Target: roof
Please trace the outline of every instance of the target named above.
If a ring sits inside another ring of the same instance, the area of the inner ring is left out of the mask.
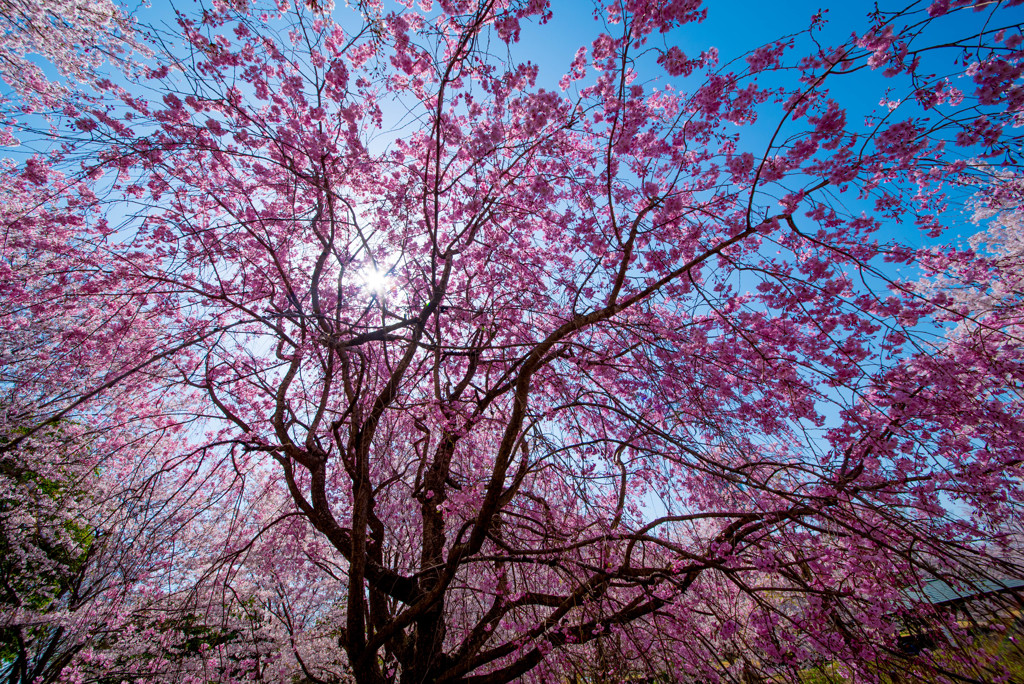
[[[949,584],[939,579],[931,579],[924,581],[921,587],[916,589],[911,588],[904,592],[911,601],[916,602],[926,601],[934,605],[939,605],[951,603],[1003,592],[1024,587],[1024,579],[1007,578],[1001,578],[964,580],[960,588],[955,588]]]

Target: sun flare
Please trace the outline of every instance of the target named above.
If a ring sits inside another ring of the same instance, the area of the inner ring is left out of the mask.
[[[387,293],[391,286],[391,280],[385,271],[380,271],[373,268],[369,268],[364,271],[361,278],[363,288],[372,293],[381,296]]]

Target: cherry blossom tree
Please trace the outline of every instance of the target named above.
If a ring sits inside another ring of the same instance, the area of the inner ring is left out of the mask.
[[[4,587],[0,603],[0,674],[5,682],[55,682],[79,651],[104,632],[152,560],[151,543],[138,537],[142,517],[158,515],[156,510],[140,515],[129,496],[132,486],[107,475],[115,465],[113,457],[98,458],[99,451],[112,446],[78,425],[64,422],[21,442],[16,449],[5,448],[0,464],[4,495],[0,502],[0,586]],[[32,416],[5,411],[3,447],[25,432],[25,425],[32,425]]]
[[[21,96],[23,104],[52,103],[73,90],[48,78],[34,57],[40,58],[74,82],[81,83],[91,79],[105,60],[125,65],[131,52],[139,49],[146,50],[135,38],[135,30],[127,14],[109,0],[68,0],[60,3],[49,0],[5,0],[0,7],[0,26],[4,30],[0,44],[0,77]]]
[[[986,178],[968,177],[969,186],[979,188],[973,199],[972,222],[984,228],[970,238],[969,245],[974,252],[974,258],[959,264],[955,271],[939,270],[931,289],[948,295],[948,306],[955,308],[957,314],[964,317],[954,334],[961,335],[990,328],[1000,339],[1013,340],[1003,336],[1012,329],[1014,336],[1019,336],[1019,306],[1024,289],[1024,223],[1020,210],[1024,196],[1024,185],[1018,173],[1004,172]],[[987,168],[979,164],[978,169]]]
[[[981,172],[1015,179],[1024,95],[1019,2],[941,1],[874,13],[848,41],[828,45],[820,13],[805,28],[727,62],[727,45],[685,53],[680,38],[709,11],[696,0],[617,0],[593,6],[594,33],[556,81],[519,55],[552,19],[544,0],[363,3],[350,10],[283,0],[272,4],[215,2],[195,14],[178,13],[178,45],[166,39],[141,73],[91,81],[92,96],[55,105],[45,131],[29,116],[13,124],[50,144],[3,167],[4,389],[6,405],[31,406],[30,420],[0,446],[11,454],[69,421],[92,435],[150,434],[97,472],[108,485],[158,481],[163,494],[125,504],[154,536],[152,573],[125,589],[115,632],[84,644],[63,672],[80,680],[125,679],[406,682],[613,681],[644,675],[687,681],[741,681],[833,663],[870,680],[880,668],[985,681],[1000,671],[967,649],[950,658],[908,662],[895,647],[902,624],[930,613],[911,590],[932,577],[955,582],[1022,571],[982,543],[1020,513],[1024,361],[1013,307],[989,317],[919,277],[1010,276],[998,257],[981,265],[955,242],[964,179]],[[986,335],[945,335],[955,325],[983,325]],[[877,108],[843,96],[851,82]]]

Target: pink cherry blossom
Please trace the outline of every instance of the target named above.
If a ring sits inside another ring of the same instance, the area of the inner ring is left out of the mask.
[[[1008,673],[971,647],[957,619],[927,602],[920,589],[937,580],[959,588],[1024,576],[1019,545],[1024,485],[1020,138],[1021,51],[1007,35],[1017,2],[951,2],[874,15],[829,46],[820,13],[811,28],[739,55],[684,36],[708,11],[696,1],[606,3],[560,79],[528,49],[563,8],[540,0],[342,3],[220,0],[180,11],[175,28],[133,34],[146,18],[97,1],[8,12],[7,50],[29,46],[64,74],[58,87],[31,70],[0,73],[13,90],[2,109],[4,137],[33,140],[31,149],[0,164],[0,574],[1,675],[16,682],[461,682],[798,680],[824,665],[858,680],[964,666],[995,682]],[[941,657],[901,655],[899,633],[920,622],[947,640]],[[87,34],[122,57],[106,62],[85,51]],[[36,28],[69,26],[64,44]]]

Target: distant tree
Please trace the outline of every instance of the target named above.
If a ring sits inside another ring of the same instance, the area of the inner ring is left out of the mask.
[[[972,259],[963,261],[951,272],[947,269],[936,272],[934,283],[928,282],[932,292],[942,292],[948,296],[947,306],[954,309],[953,318],[960,316],[968,317],[957,328],[954,335],[966,335],[972,332],[984,335],[994,335],[1001,340],[1010,341],[1021,334],[1024,287],[1024,181],[1019,173],[1003,172],[991,177],[968,177],[971,187],[978,188],[971,202],[973,223],[983,228],[969,239],[969,244],[974,253]],[[983,171],[987,165],[979,164],[976,170]]]
[[[0,606],[5,619],[0,631],[0,677],[9,682],[53,681],[74,653],[62,638],[65,629],[44,617],[59,610],[73,608],[82,600],[82,583],[95,539],[82,512],[87,505],[89,477],[68,453],[77,449],[56,427],[14,452],[7,452],[0,459],[0,575]],[[1,445],[18,433],[17,416],[13,427],[9,416],[5,416],[5,434],[0,439]],[[61,442],[62,450],[52,451],[53,441]],[[41,450],[46,452],[46,458],[39,458]]]
[[[1024,92],[1018,2],[939,2],[872,14],[866,27],[840,46],[823,46],[820,14],[809,27],[723,64],[716,49],[688,55],[672,41],[705,13],[696,0],[617,0],[594,7],[595,30],[554,90],[540,87],[538,66],[516,60],[517,43],[551,18],[545,1],[362,3],[353,12],[282,0],[272,4],[215,2],[178,18],[179,32],[138,75],[91,81],[92,95],[53,106],[45,131],[31,116],[13,122],[52,144],[5,167],[0,179],[5,359],[0,388],[38,418],[0,446],[12,454],[71,420],[120,454],[100,476],[115,491],[134,481],[160,482],[160,496],[127,498],[124,506],[158,537],[150,578],[123,590],[117,631],[92,639],[65,671],[85,680],[210,681],[500,682],[649,676],[701,682],[788,676],[827,661],[869,678],[880,661],[909,673],[945,665],[901,662],[895,648],[901,620],[919,611],[904,589],[930,577],[968,578],[990,570],[992,558],[979,544],[1022,504],[1024,358],[1013,307],[998,305],[992,317],[919,279],[975,274],[977,255],[956,245],[951,204],[981,158],[998,178],[1016,175]],[[160,435],[158,454],[116,448],[124,426]],[[986,333],[950,337],[942,327],[962,324]],[[843,100],[844,78],[869,95]],[[981,265],[1002,278],[1006,267],[996,258]]]
[[[230,681],[260,672],[271,682],[286,678],[299,668],[294,659],[280,664],[282,647],[291,650],[267,611],[275,601],[258,602],[260,588],[277,589],[291,578],[279,572],[259,583],[240,581],[254,561],[240,562],[237,556],[262,551],[247,534],[267,537],[276,559],[290,559],[275,530],[254,533],[252,520],[223,523],[212,518],[220,497],[201,474],[182,472],[179,477],[160,473],[153,465],[180,457],[151,435],[140,435],[138,426],[124,426],[135,435],[120,446],[121,453],[101,453],[113,446],[81,426],[65,423],[40,431],[14,449],[7,448],[30,416],[9,413],[0,465],[0,601],[0,681],[23,684],[65,681],[70,674],[87,681],[181,681],[202,672],[209,679]],[[218,580],[235,575],[230,597],[216,591]],[[292,590],[286,610],[294,610],[308,592]],[[203,534],[202,548],[177,548]]]

